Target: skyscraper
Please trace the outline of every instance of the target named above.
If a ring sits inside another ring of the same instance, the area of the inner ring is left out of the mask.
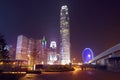
[[[42,39],[42,56],[41,54],[42,58],[42,64],[46,64],[47,62],[47,57],[46,50],[47,46],[46,48],[47,42],[45,38],[44,36]]]
[[[34,66],[36,57],[35,44],[35,40],[31,38],[29,39],[28,37],[28,41],[27,44],[28,42],[27,46],[27,50],[28,62],[29,67],[30,66]]]
[[[61,41],[61,52],[60,50],[61,58],[61,64],[69,64],[70,62],[70,37],[69,24],[69,18],[68,7],[65,5],[61,7],[60,18],[60,27]]]
[[[22,35],[19,35],[17,39],[17,43],[16,52],[16,59],[21,60],[27,60],[27,52],[28,42],[28,38]]]
[[[51,41],[50,44],[50,49],[48,55],[48,64],[55,64],[55,63],[57,60],[57,49],[56,51],[57,47],[56,41]]]
[[[35,44],[36,52],[36,62],[34,63],[39,64],[43,63],[42,62],[42,40],[40,39],[38,40],[36,40],[36,46]]]

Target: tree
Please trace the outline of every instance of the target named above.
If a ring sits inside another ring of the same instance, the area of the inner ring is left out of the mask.
[[[3,35],[0,33],[0,59],[9,59],[8,50],[4,47],[6,47],[6,42]]]

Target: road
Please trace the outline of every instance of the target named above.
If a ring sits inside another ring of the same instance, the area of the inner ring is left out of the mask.
[[[27,74],[24,76],[18,79],[21,80],[120,80],[120,73],[110,72],[106,71],[94,70],[88,70],[84,71],[80,70],[75,70],[77,71],[63,72],[42,72],[42,74]]]

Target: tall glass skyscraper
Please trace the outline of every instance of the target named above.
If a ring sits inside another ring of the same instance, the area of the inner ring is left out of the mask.
[[[60,18],[60,27],[61,41],[61,52],[60,50],[61,58],[61,64],[69,64],[70,62],[70,37],[69,24],[69,18],[68,7],[65,5],[61,7]]]

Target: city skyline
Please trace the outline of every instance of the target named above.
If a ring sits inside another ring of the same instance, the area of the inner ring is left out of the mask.
[[[37,40],[30,38],[25,37],[27,36],[22,35],[18,35],[17,39],[17,43],[15,56],[17,56],[13,59],[18,60],[23,60],[28,61],[28,65],[33,67],[34,65],[41,64],[45,64],[43,65],[49,64],[53,65],[54,64],[62,64],[62,59],[63,61],[62,57],[62,54],[60,54],[60,50],[58,53],[57,48],[57,43],[55,41],[51,41],[50,44],[47,44],[47,42],[44,36],[42,39]],[[47,45],[50,45],[48,48]],[[10,54],[12,54],[11,52]]]
[[[60,11],[60,9],[62,5],[67,4],[69,8],[70,20],[70,25],[71,45],[71,54],[75,57],[79,56],[80,57],[84,48],[89,47],[94,51],[95,56],[100,53],[113,46],[120,42],[119,33],[120,35],[120,22],[119,24],[120,18],[120,13],[119,9],[120,7],[117,1],[106,1],[102,0],[98,1],[93,1],[95,0],[89,1],[90,0],[82,1],[77,0],[75,1],[66,1],[61,2],[61,0],[55,1],[46,1],[48,0],[42,1],[38,1],[40,0],[34,1],[31,0],[27,1],[15,1],[13,0],[9,1],[5,2],[7,1],[0,2],[0,11],[1,9],[0,16],[0,32],[4,35],[6,40],[8,44],[12,44],[16,47],[17,36],[21,34],[22,34],[29,37],[37,39],[41,38],[45,35],[48,41],[49,42],[53,40],[59,42],[60,37],[59,30],[60,23],[59,25]]]

